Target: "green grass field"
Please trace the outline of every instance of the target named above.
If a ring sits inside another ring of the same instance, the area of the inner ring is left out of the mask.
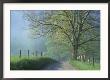
[[[72,65],[77,69],[80,70],[100,70],[100,64],[99,63],[95,63],[93,67],[93,64],[91,64],[87,62],[78,61],[74,60],[71,60],[70,63]]]
[[[20,59],[19,56],[11,56],[10,69],[11,70],[44,70],[42,69],[49,65],[54,63],[58,61],[56,61],[50,58],[44,57],[32,57],[32,56],[28,58],[29,57],[22,56]]]

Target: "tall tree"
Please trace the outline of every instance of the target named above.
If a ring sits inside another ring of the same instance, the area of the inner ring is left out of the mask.
[[[25,15],[26,21],[27,19],[30,23],[30,27],[36,38],[37,37],[46,36],[46,35],[50,36],[55,39],[58,40],[63,41],[67,41],[69,44],[72,50],[72,53],[73,59],[77,59],[78,51],[79,47],[80,47],[85,44],[92,41],[99,41],[99,32],[96,28],[97,25],[94,22],[98,21],[99,19],[97,21],[97,16],[92,15],[95,13],[97,13],[96,11],[86,10],[48,10],[50,11],[46,10],[48,11],[39,11],[39,13],[37,13],[37,11],[33,13],[28,11],[28,14],[27,11]],[[98,23],[101,21],[97,22]],[[39,36],[36,36],[37,35]]]

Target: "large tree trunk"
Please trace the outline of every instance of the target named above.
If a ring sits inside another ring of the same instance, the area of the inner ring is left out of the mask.
[[[77,46],[74,46],[72,56],[74,60],[77,60],[78,49]]]
[[[79,36],[78,38],[76,38],[74,42],[75,42],[74,49],[74,59],[77,60],[78,52],[79,45],[78,47],[79,40]]]
[[[73,57],[76,61],[77,59],[77,49],[74,50],[74,55]]]

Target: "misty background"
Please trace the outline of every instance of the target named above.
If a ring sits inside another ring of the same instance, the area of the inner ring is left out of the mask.
[[[11,10],[11,55],[16,55],[14,54],[18,55],[17,54],[19,55],[19,51],[22,50],[22,54],[27,55],[27,50],[30,50],[30,53],[36,52],[37,51],[39,53],[46,51],[45,40],[45,38],[43,37],[41,37],[37,39],[32,38],[31,35],[30,31],[28,30],[29,28],[28,29],[29,22],[25,20],[23,16],[24,12],[25,11],[21,11]]]
[[[27,13],[25,15],[26,10],[25,11],[21,10],[11,10],[11,28],[10,26],[11,32],[11,47],[10,45],[11,49],[11,55],[19,55],[21,49],[22,56],[23,55],[27,55],[29,49],[30,54],[36,53],[37,51],[37,54],[41,54],[42,51],[43,53],[43,55],[56,59],[64,59],[62,60],[69,59],[71,56],[71,51],[69,50],[69,46],[61,44],[57,46],[57,44],[53,43],[53,41],[48,39],[48,38],[45,37],[47,36],[38,37],[38,35],[36,35],[37,39],[35,39],[31,36],[33,36],[30,27],[31,26],[29,21],[25,20],[24,14],[25,16],[28,12],[29,15],[31,13],[32,15],[30,16],[34,18],[36,15],[36,14],[42,18],[42,20],[44,15],[43,12],[45,11],[41,10],[33,10],[27,11]],[[97,19],[94,21],[90,21],[90,24],[95,26],[95,28],[98,28],[98,32],[100,32],[100,10],[99,12],[98,10],[90,14],[90,15],[95,17]],[[96,51],[98,53],[97,55],[99,60],[100,55],[99,57],[100,50],[99,52],[100,41],[99,43],[95,43],[97,44],[98,44],[98,45],[97,49],[92,50],[91,54],[91,55],[93,55],[92,53],[95,53],[92,51]],[[80,51],[81,53],[83,52],[81,51]],[[39,27],[41,28],[42,26]],[[38,29],[40,30],[42,29]]]

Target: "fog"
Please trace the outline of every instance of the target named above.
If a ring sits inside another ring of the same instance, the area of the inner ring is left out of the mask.
[[[25,19],[24,21],[23,15],[23,11],[18,11],[12,10],[11,13],[11,44],[10,42],[11,46],[10,45],[11,49],[11,53],[12,55],[19,54],[20,49],[22,52],[22,54],[27,54],[27,50],[30,50],[30,53],[36,52],[37,50],[38,53],[43,52],[47,51],[46,50],[45,42],[45,38],[43,37],[41,37],[37,39],[32,38],[31,35],[30,31],[29,31],[28,27],[29,21],[28,23]]]
[[[30,54],[31,53],[36,53],[36,52],[40,54],[41,54],[42,51],[45,55],[46,54],[45,56],[51,57],[55,59],[60,59],[62,58],[63,60],[71,57],[71,55],[69,49],[70,48],[69,45],[67,46],[68,45],[64,46],[60,45],[61,47],[56,49],[55,46],[55,44],[51,42],[51,39],[49,43],[49,41],[50,40],[44,37],[40,37],[36,39],[32,38],[32,34],[29,28],[30,26],[29,27],[30,22],[26,20],[25,19],[23,15],[24,15],[24,11],[22,11],[12,10],[11,13],[11,47],[10,45],[11,49],[11,54],[14,55],[19,55],[21,49],[21,53],[24,55],[27,55],[29,49]],[[90,24],[96,27],[99,33],[100,31],[100,11],[95,11],[97,12],[91,13],[92,18],[93,17],[97,17],[96,20],[91,22],[91,18],[90,20]],[[37,13],[38,17],[39,15],[41,20],[41,17],[43,20],[43,13],[42,9],[41,11],[36,10],[38,11],[32,11],[31,14],[32,12]],[[86,36],[87,37],[90,37],[88,36],[87,35],[86,33]],[[31,16],[34,17],[36,16]],[[42,32],[41,29],[40,31]],[[99,51],[98,48],[97,50]]]

